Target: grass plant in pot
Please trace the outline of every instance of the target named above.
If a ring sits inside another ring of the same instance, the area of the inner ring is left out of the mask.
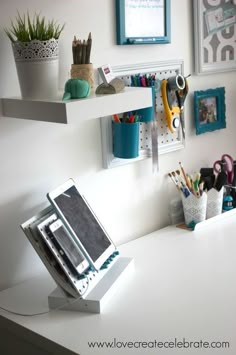
[[[52,99],[57,97],[58,91],[59,61],[59,51],[58,40],[64,27],[58,24],[53,20],[47,22],[44,17],[39,14],[35,14],[31,19],[29,13],[22,15],[18,12],[14,23],[12,20],[10,28],[5,28],[5,31],[12,44],[13,51],[15,60],[22,98],[27,99]]]

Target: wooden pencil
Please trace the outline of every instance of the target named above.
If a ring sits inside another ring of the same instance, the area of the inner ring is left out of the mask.
[[[76,64],[76,45],[77,39],[76,41],[76,36],[74,36],[74,39],[72,43],[72,50],[73,60],[73,64]]]
[[[85,64],[86,62],[86,50],[87,44],[85,40],[83,40],[82,47],[82,57],[81,64]]]
[[[90,56],[91,52],[92,40],[91,32],[90,31],[87,42],[86,57],[86,64],[89,64],[90,62]]]
[[[82,45],[81,40],[78,40],[77,43],[77,63],[75,64],[81,64],[82,62]]]

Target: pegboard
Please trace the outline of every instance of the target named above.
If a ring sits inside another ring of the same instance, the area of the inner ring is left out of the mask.
[[[102,117],[101,120],[102,145],[103,155],[103,164],[105,168],[109,168],[137,161],[152,156],[152,148],[151,133],[152,123],[140,123],[139,153],[139,157],[134,159],[125,159],[115,158],[113,154],[112,129],[112,117]],[[183,62],[182,60],[175,60],[171,61],[144,63],[122,66],[112,66],[112,70],[116,77],[120,78],[124,81],[126,86],[131,86],[131,76],[136,74],[147,75],[151,74],[161,81],[162,80],[180,74],[184,75]],[[167,126],[164,109],[162,101],[160,88],[156,88],[155,93],[155,112],[158,130],[158,154],[164,154],[184,148],[184,140],[182,136],[181,127],[174,133],[170,132]]]

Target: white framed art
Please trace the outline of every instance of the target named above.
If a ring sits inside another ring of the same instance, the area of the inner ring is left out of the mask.
[[[227,71],[231,71],[236,69],[236,43],[235,39],[236,33],[236,0],[193,0],[194,22],[195,54],[195,73],[199,75]]]

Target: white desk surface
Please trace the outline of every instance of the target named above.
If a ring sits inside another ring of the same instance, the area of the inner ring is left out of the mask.
[[[17,324],[49,340],[61,345],[77,354],[85,355],[94,354],[140,354],[144,355],[163,354],[235,355],[236,351],[236,235],[236,215],[232,215],[203,229],[192,232],[179,229],[174,226],[168,227],[123,245],[119,248],[121,255],[134,257],[135,269],[124,281],[102,314],[91,314],[58,310],[41,316],[25,317],[13,315],[0,310],[1,322],[12,320],[15,328]],[[37,279],[21,284],[0,293],[0,306],[27,313],[47,310],[47,297],[56,285],[45,272],[37,287],[35,284]],[[88,342],[94,341],[103,341],[112,342],[115,337],[117,342],[150,342],[149,347],[156,342],[178,341],[207,342],[219,342],[226,341],[230,342],[230,349],[178,348],[165,349],[149,348],[135,348],[119,348],[115,348],[89,349]]]

